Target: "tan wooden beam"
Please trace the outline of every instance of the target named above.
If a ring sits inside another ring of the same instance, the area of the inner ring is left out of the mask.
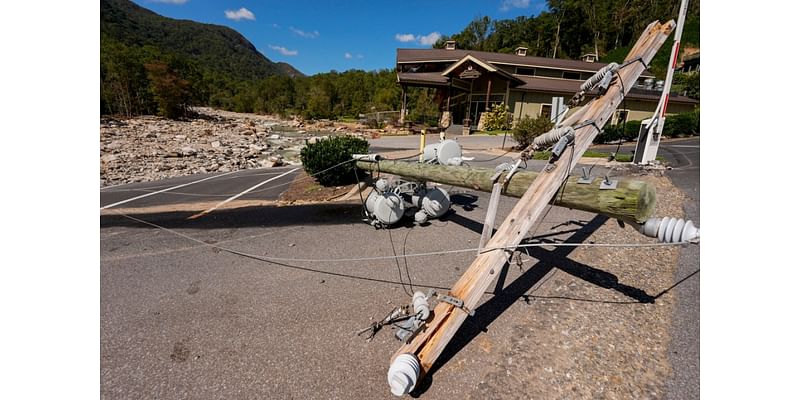
[[[549,172],[540,173],[489,242],[486,248],[490,248],[518,245],[525,237],[546,208],[569,172],[577,163],[580,157],[591,144],[598,132],[593,124],[577,129],[572,150],[574,154],[570,157],[565,154]],[[402,345],[393,358],[405,353],[414,354],[420,362],[421,368],[420,375],[426,374],[467,317],[467,313],[447,303],[440,302],[433,311],[434,316],[424,329],[410,343]],[[449,295],[462,300],[466,309],[474,309],[483,294],[507,260],[507,252],[502,250],[490,250],[477,256],[474,262],[452,288]],[[601,129],[611,116],[628,90],[633,87],[636,80],[645,68],[643,63],[635,62],[620,70],[618,78],[609,88],[606,94],[590,101],[580,121],[592,120]],[[655,21],[649,25],[626,57],[626,61],[640,58],[647,65],[675,27],[674,20],[663,24]]]

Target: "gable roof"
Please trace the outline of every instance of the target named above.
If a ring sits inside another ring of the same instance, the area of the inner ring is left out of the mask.
[[[515,54],[510,54],[457,49],[453,50],[439,49],[405,49],[397,48],[397,64],[427,62],[447,62],[452,63],[460,60],[468,55],[493,64],[499,64],[558,69],[564,70],[588,72],[595,72],[608,64],[597,62],[592,63],[576,60],[527,56],[519,56]],[[647,70],[640,75],[646,78],[655,76]]]
[[[467,62],[472,62],[476,64],[490,72],[499,74],[505,78],[521,85],[523,81],[513,75],[482,60],[469,54],[467,54],[460,60],[452,64],[444,71],[440,74],[444,77],[449,75],[460,66]]]

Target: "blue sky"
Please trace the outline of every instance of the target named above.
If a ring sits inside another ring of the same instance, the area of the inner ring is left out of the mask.
[[[460,32],[474,17],[487,15],[493,19],[503,19],[537,15],[546,8],[545,0],[534,0],[388,1],[331,1],[327,0],[311,1],[262,1],[250,0],[228,1],[200,0],[134,0],[138,4],[166,17],[228,26],[240,32],[270,60],[288,62],[307,75],[333,70],[342,71],[352,69],[371,70],[394,67],[396,48],[427,47],[440,35],[448,35]]]

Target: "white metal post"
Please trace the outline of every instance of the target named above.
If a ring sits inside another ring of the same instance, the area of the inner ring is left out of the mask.
[[[639,137],[634,158],[634,163],[641,164],[648,164],[654,161],[656,157],[664,125],[674,71],[677,61],[680,45],[681,38],[688,6],[688,0],[681,0],[681,4],[679,14],[671,56],[661,97],[650,123],[646,132],[642,132]]]

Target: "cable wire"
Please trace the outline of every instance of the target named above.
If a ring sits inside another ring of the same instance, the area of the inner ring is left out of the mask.
[[[352,258],[305,259],[301,258],[275,257],[260,256],[206,242],[157,224],[134,217],[112,209],[111,211],[119,215],[137,222],[157,228],[202,245],[231,253],[267,261],[304,262],[315,262],[326,263],[372,261],[392,259],[403,257],[421,257],[450,254],[465,253],[474,253],[480,249],[476,247],[472,248],[445,250],[440,250],[429,252],[406,254],[402,256],[395,255],[389,256],[360,257]],[[614,248],[635,248],[675,246],[700,243],[693,241],[670,243],[546,243],[521,244],[513,246],[497,246],[482,249],[481,253],[500,250],[511,250],[519,248],[548,247],[591,247]]]

